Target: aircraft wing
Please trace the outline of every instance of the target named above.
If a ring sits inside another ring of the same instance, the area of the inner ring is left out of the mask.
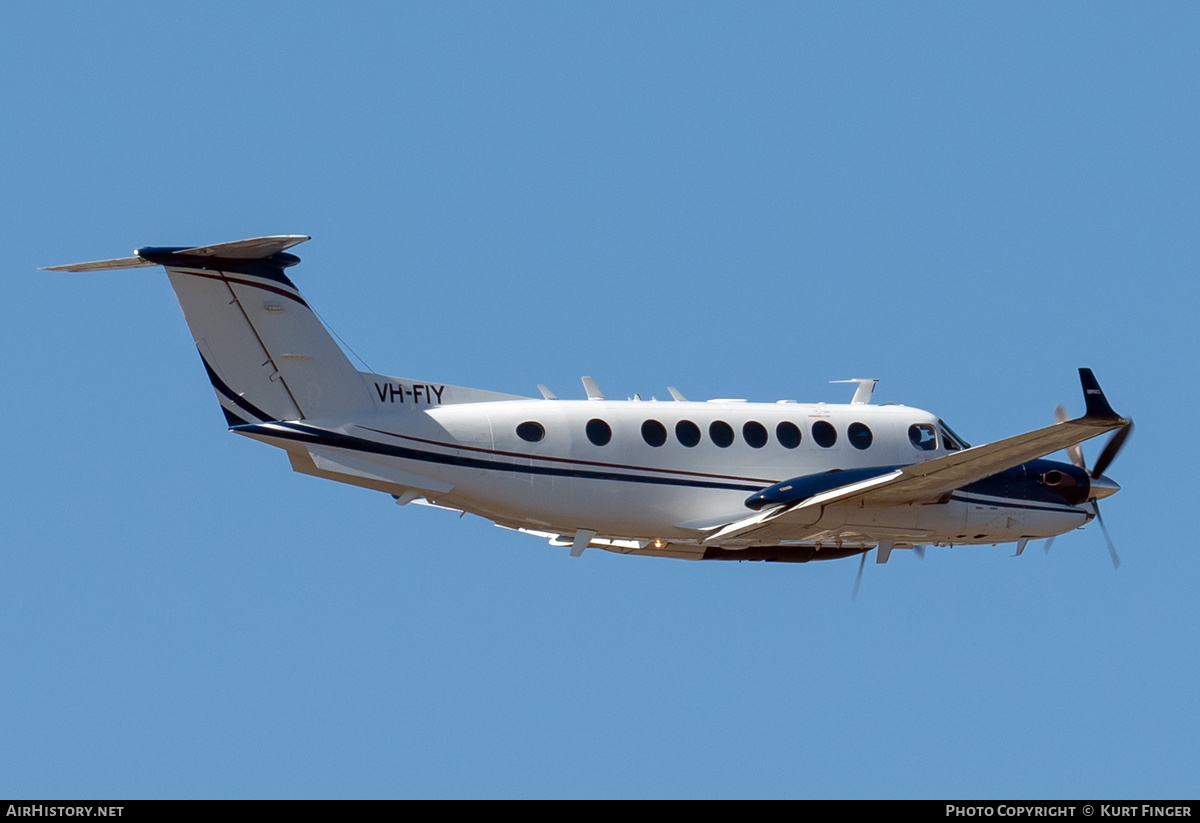
[[[704,543],[714,546],[726,541],[750,539],[757,543],[779,540],[803,540],[821,531],[811,529],[827,506],[884,507],[935,502],[949,492],[1021,464],[1071,446],[1126,425],[1128,421],[1112,411],[1090,369],[1079,369],[1087,410],[1083,416],[984,445],[963,450],[823,491],[797,502],[770,509],[728,524],[705,538]]]

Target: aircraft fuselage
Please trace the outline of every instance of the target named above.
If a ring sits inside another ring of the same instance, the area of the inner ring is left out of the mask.
[[[233,430],[296,452],[302,444],[316,444],[343,457],[342,469],[364,459],[407,477],[411,489],[426,480],[428,502],[481,515],[509,527],[565,536],[588,529],[601,538],[639,546],[637,553],[689,555],[702,551],[699,531],[748,515],[747,499],[763,489],[796,477],[901,467],[940,457],[961,448],[932,413],[908,406],[780,403],[523,399],[438,406],[438,398],[456,387],[397,379],[371,382],[413,392],[401,403],[376,390],[377,410],[355,422],[311,420],[304,423],[238,427]],[[883,508],[833,509],[815,512],[813,522],[829,545],[871,546],[883,533],[900,545],[997,543],[1049,536],[1084,525],[1092,515],[1041,481],[1046,472],[1080,473],[1070,464],[1039,460],[957,491],[936,503]],[[361,477],[361,485],[389,490],[375,478]],[[723,542],[725,548],[747,548],[754,541]],[[609,438],[589,434],[599,422]],[[345,438],[340,447],[327,433],[332,431]],[[292,462],[301,471],[307,455]],[[318,464],[309,473],[328,476]]]

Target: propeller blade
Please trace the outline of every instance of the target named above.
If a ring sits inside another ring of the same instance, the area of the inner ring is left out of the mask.
[[[1057,535],[1049,537],[1044,545],[1044,551],[1048,554],[1057,536]]]
[[[1091,472],[1091,478],[1097,478],[1101,476],[1115,458],[1132,432],[1134,425],[1131,418],[1128,423],[1116,432],[1109,440]]]
[[[856,602],[865,566],[867,552],[863,551],[861,555],[860,565],[857,573],[856,578],[852,592],[852,602]]]
[[[1102,531],[1106,540],[1113,565],[1115,569],[1119,568],[1120,562],[1117,552],[1102,518],[1097,501],[1093,500],[1092,505],[1095,512],[1097,521],[1100,525]]]
[[[924,561],[926,553],[926,547],[923,545],[914,545],[913,550],[920,560]]]
[[[1066,451],[1073,465],[1086,471],[1086,465],[1080,444],[1076,444],[1071,446],[1067,447]],[[1066,422],[1069,418],[1066,408],[1060,404],[1055,411],[1055,415],[1056,423]]]

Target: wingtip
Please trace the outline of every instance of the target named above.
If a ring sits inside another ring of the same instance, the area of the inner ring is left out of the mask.
[[[1091,369],[1080,367],[1079,372],[1086,408],[1086,417],[1097,420],[1123,420],[1123,418],[1113,410]]]

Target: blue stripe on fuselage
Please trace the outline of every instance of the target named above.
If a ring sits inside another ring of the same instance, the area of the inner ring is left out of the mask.
[[[577,467],[563,467],[510,463],[487,458],[434,452],[408,446],[393,445],[298,423],[275,422],[268,425],[251,424],[231,427],[232,431],[415,461],[490,471],[720,490],[759,492],[764,487],[728,481],[642,475]],[[952,494],[951,499],[973,504],[1067,513],[1082,513],[1053,490],[1040,485],[1035,478],[1051,468],[1063,470],[1064,465],[1053,461],[1037,460],[968,485]],[[878,467],[874,469],[851,470],[813,475],[829,481],[840,475],[844,484],[891,471],[899,467]],[[629,471],[668,471],[630,466]],[[517,456],[534,462],[540,458],[535,455]],[[987,496],[992,499],[973,498],[972,494]],[[456,449],[455,444],[445,444],[443,448]]]
[[[546,466],[517,464],[460,455],[443,454],[414,448],[387,444],[295,423],[277,423],[270,427],[255,424],[233,427],[233,431],[243,434],[253,434],[416,461],[468,468],[515,473],[577,478],[748,492],[757,491],[760,486],[726,482],[664,477],[655,477],[578,468],[563,468]]]

